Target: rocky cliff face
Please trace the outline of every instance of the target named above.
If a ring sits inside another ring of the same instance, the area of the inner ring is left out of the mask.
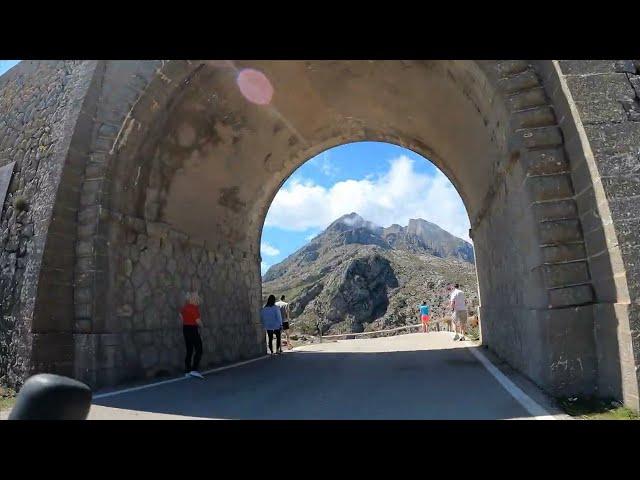
[[[403,227],[395,225],[383,230],[382,236],[389,244],[392,248],[418,253],[426,253],[443,258],[449,258],[451,257],[473,263],[474,259],[473,247],[467,242],[453,235],[434,224],[421,219],[411,219],[407,227]]]
[[[448,299],[447,286],[452,283],[460,283],[472,310],[477,303],[476,276],[471,245],[430,223],[420,219],[412,220],[406,228],[396,225],[386,228],[376,226],[353,212],[337,220],[309,243],[280,263],[270,268],[263,278],[263,295],[285,295],[290,303],[294,330],[314,334],[321,328],[323,334],[360,332],[417,323],[417,306],[425,300],[430,304],[435,317],[445,315]]]

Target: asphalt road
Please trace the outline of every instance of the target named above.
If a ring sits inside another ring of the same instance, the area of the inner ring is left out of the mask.
[[[411,334],[385,338],[349,340],[302,347],[273,358],[269,358],[206,375],[204,381],[190,378],[145,389],[95,399],[89,419],[407,419],[521,419],[533,417],[484,367],[468,350],[476,347],[466,342],[453,342],[448,332],[426,334]]]

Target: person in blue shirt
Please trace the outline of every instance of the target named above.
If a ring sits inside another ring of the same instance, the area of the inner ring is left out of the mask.
[[[419,308],[422,325],[422,329],[423,333],[427,333],[428,331],[428,325],[430,317],[430,308],[427,304],[425,300]]]
[[[269,351],[273,356],[273,336],[275,335],[277,340],[276,345],[276,354],[282,353],[281,344],[281,340],[282,318],[280,308],[276,304],[276,299],[274,295],[270,295],[265,306],[262,309],[260,313],[262,323],[267,333],[269,340]]]

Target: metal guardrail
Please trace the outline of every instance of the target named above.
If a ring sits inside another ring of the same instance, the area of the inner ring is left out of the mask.
[[[347,337],[351,338],[364,336],[369,335],[383,334],[384,333],[397,332],[403,330],[407,330],[415,328],[422,328],[422,323],[418,324],[408,325],[391,329],[371,331],[370,332],[350,333],[339,334],[329,335],[306,335],[304,336],[319,339],[321,343],[323,339],[332,339],[342,337]],[[440,331],[440,325],[444,323],[448,323],[448,321],[444,319],[433,321],[429,322],[429,329],[433,331],[432,326],[438,326],[437,331]]]

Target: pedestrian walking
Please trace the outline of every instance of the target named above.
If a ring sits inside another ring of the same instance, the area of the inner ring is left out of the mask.
[[[265,305],[260,312],[262,324],[267,332],[269,341],[268,345],[270,354],[274,355],[273,346],[273,337],[276,336],[276,354],[282,353],[281,344],[281,340],[282,318],[280,308],[275,305],[276,299],[274,295],[270,295]]]
[[[199,366],[202,355],[202,343],[199,330],[202,326],[202,322],[199,307],[200,301],[198,293],[194,292],[188,292],[186,296],[186,301],[180,312],[183,328],[183,334],[186,348],[185,367],[185,376],[189,376],[197,378],[204,379],[203,375],[199,371]]]
[[[450,305],[452,312],[452,318],[454,325],[455,336],[454,336],[453,340],[465,341],[465,337],[467,322],[467,315],[466,302],[464,294],[459,288],[459,284],[455,284],[450,297]]]

